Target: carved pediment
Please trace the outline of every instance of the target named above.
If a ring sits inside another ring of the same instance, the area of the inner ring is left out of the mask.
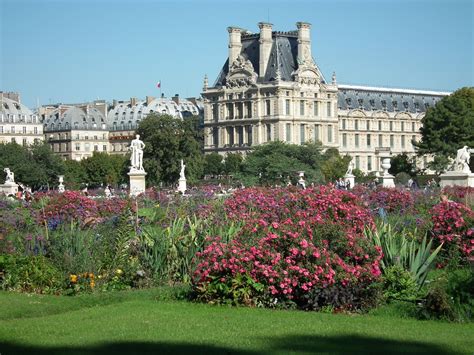
[[[348,114],[348,116],[355,117],[365,117],[367,116],[365,112],[363,110],[357,109],[353,109],[355,110],[351,110]]]
[[[378,110],[378,111],[373,112],[372,115],[373,118],[389,118],[390,116],[387,112]]]
[[[299,66],[297,70],[292,73],[295,81],[301,84],[313,85],[320,84],[321,80],[320,76],[315,66],[312,62],[309,62]]]
[[[246,58],[242,55],[239,55],[232,63],[229,68],[229,72],[226,78],[226,83],[228,87],[236,87],[249,86],[255,84],[257,80],[257,75],[254,70],[252,63]]]
[[[411,119],[412,117],[410,113],[406,112],[400,112],[395,115],[395,118],[400,118]]]

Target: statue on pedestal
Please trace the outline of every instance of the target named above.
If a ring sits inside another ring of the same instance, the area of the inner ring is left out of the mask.
[[[181,158],[181,166],[180,175],[180,179],[185,179],[185,175],[184,173],[186,165],[185,167],[183,160]]]
[[[4,168],[4,170],[3,170],[6,174],[5,184],[10,184],[15,183],[14,178],[14,172],[10,171],[10,169],[8,168]]]
[[[464,146],[463,148],[457,150],[457,153],[453,168],[454,171],[459,171],[469,173],[471,173],[469,165],[470,161],[470,155],[471,151],[468,146]]]
[[[354,166],[352,159],[349,163],[348,168],[345,174],[346,176],[350,175],[354,175],[352,173]]]
[[[139,139],[140,135],[137,134],[135,139],[131,141],[130,149],[132,153],[130,158],[131,162],[131,171],[136,170],[140,171],[144,171],[143,164],[143,150],[145,146],[145,144]]]

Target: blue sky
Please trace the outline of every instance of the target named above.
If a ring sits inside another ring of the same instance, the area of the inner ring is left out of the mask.
[[[20,92],[23,103],[33,108],[39,99],[40,104],[63,102],[81,102],[99,98],[108,100],[161,95],[155,84],[161,79],[163,93],[167,96],[178,94],[183,97],[198,96],[202,89],[204,73],[209,76],[209,82],[213,83],[227,57],[228,34],[226,28],[233,25],[258,33],[258,21],[271,21],[274,30],[285,31],[296,29],[295,22],[304,21],[312,23],[312,44],[313,56],[327,79],[336,70],[338,83],[450,91],[465,86],[474,86],[473,51],[473,1],[467,0],[377,0],[368,1],[330,0],[326,1],[294,0],[253,1],[247,0],[232,1],[216,0],[199,1],[97,0],[0,0],[0,90]]]

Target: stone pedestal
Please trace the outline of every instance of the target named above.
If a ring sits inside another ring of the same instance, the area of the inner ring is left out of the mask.
[[[128,173],[130,180],[130,185],[129,183],[130,190],[129,194],[131,195],[129,196],[136,196],[144,192],[145,192],[146,187],[145,182],[145,176],[148,174],[144,171],[137,170],[133,170]]]
[[[468,172],[449,171],[440,175],[440,184],[441,188],[448,186],[474,187],[474,173]]]
[[[352,189],[355,185],[355,176],[352,174],[346,174],[344,177],[344,181],[347,182],[349,182],[349,188]]]
[[[382,175],[381,177],[382,181],[382,185],[383,187],[394,188],[395,186],[394,180],[394,176],[390,174],[386,174],[388,175]]]
[[[0,193],[2,193],[6,195],[7,196],[12,195],[16,195],[16,194],[18,191],[18,187],[19,185],[13,182],[7,182],[9,183],[1,184],[0,187]]]
[[[178,181],[178,192],[179,192],[184,195],[187,189],[187,187],[186,178],[180,178]]]

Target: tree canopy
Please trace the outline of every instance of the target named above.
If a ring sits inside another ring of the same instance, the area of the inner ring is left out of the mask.
[[[442,155],[446,157],[454,157],[458,149],[466,145],[474,149],[474,88],[465,87],[442,99],[433,107],[428,109],[422,120],[422,127],[420,130],[422,137],[420,142],[415,143],[419,155],[428,154]]]
[[[172,184],[178,181],[180,169],[180,160],[183,159],[186,166],[186,178],[191,182],[195,181],[201,177],[203,172],[204,159],[201,152],[202,138],[202,132],[198,127],[199,118],[196,116],[183,120],[175,118],[169,115],[160,115],[152,113],[142,120],[137,130],[145,144],[143,162],[144,167],[148,174],[147,181],[152,184],[163,182]]]
[[[348,168],[349,163],[352,159],[349,155],[343,156],[340,155],[338,149],[334,148],[328,148],[324,153],[322,157],[323,163],[322,161],[321,169],[326,183],[333,182],[344,176]]]
[[[36,189],[42,186],[55,186],[58,182],[58,175],[64,174],[64,162],[58,156],[53,153],[47,143],[41,142],[27,147],[12,143],[0,144],[0,164],[1,174],[6,166],[15,173],[15,182],[22,183]],[[0,179],[3,183],[3,175]]]
[[[289,178],[296,183],[298,171],[304,171],[307,182],[322,182],[323,178],[320,170],[321,158],[321,144],[310,143],[303,145],[296,145],[288,144],[278,141],[274,141],[256,147],[248,154],[241,167],[241,173],[240,177],[246,185],[259,183],[264,184],[285,184]]]

